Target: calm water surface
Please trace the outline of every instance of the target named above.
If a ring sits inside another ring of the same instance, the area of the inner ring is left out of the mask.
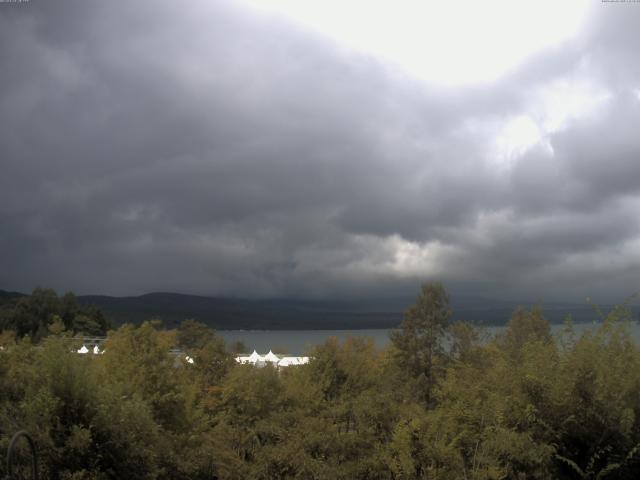
[[[261,330],[221,330],[217,332],[228,342],[241,341],[246,345],[249,353],[255,350],[262,354],[266,353],[270,350],[300,355],[306,353],[315,345],[323,343],[328,337],[336,337],[341,341],[350,336],[367,337],[372,338],[378,348],[385,347],[389,342],[389,329],[366,329],[362,330]],[[574,324],[574,330],[578,336],[587,331],[596,329],[598,325],[590,324]],[[640,343],[640,324],[635,322],[630,325],[630,330],[636,342]],[[504,327],[484,327],[484,333],[490,337],[504,330]],[[552,325],[552,331],[555,335],[563,329],[565,325]]]

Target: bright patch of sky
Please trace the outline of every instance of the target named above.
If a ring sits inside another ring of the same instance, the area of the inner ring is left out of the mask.
[[[533,119],[527,115],[519,115],[507,120],[495,139],[494,144],[494,148],[490,150],[490,156],[499,167],[509,167],[513,161],[520,157],[533,146],[544,141],[544,133]],[[553,155],[553,148],[547,141],[544,144],[549,153]]]
[[[571,78],[558,80],[544,87],[538,92],[536,101],[539,105],[541,125],[546,132],[551,133],[565,129],[569,123],[573,120],[590,116],[596,113],[612,96],[610,92],[588,80],[579,78]]]
[[[463,2],[427,2],[416,0],[405,0],[397,2],[379,2],[324,0],[243,0],[260,11],[280,15],[305,27],[331,38],[340,45],[375,57],[431,84],[450,86],[459,86],[493,81],[513,70],[530,55],[567,40],[576,35],[585,20],[589,4],[583,0],[522,2],[495,0]],[[581,80],[582,75],[579,71],[575,78],[568,78],[546,85],[532,95],[533,100],[526,111],[506,117],[499,122],[490,138],[487,154],[491,163],[501,170],[506,168],[534,146],[540,145],[551,156],[554,150],[548,139],[549,134],[564,128],[571,120],[590,114],[610,96],[607,92]]]
[[[446,85],[458,85],[492,81],[519,65],[527,56],[567,39],[577,33],[586,16],[588,2],[581,0],[518,2],[507,0],[462,1],[450,2],[427,2],[420,0],[385,1],[343,0],[242,0],[258,10],[280,14],[306,27],[328,36],[345,47],[369,54],[397,65],[411,74],[431,83]]]
[[[549,155],[554,155],[554,150],[550,140],[550,135],[565,129],[573,122],[592,118],[602,110],[613,97],[609,91],[583,78],[563,78],[552,82],[542,87],[531,95],[532,99],[526,114],[513,115],[505,120],[489,149],[489,156],[498,167],[508,167],[520,157],[535,146],[539,146]]]

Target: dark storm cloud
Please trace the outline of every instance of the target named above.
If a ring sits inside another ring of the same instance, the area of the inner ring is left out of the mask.
[[[3,174],[0,178],[0,287],[27,290],[38,284],[79,291],[124,294],[163,289],[212,294],[259,295],[308,295],[393,294],[411,289],[423,279],[440,278],[455,288],[497,296],[530,294],[540,296],[628,293],[639,258],[637,212],[640,183],[640,142],[635,134],[640,121],[640,67],[634,55],[640,38],[634,29],[640,10],[594,7],[586,29],[578,38],[535,55],[493,84],[441,88],[402,75],[369,56],[353,53],[274,15],[258,14],[231,2],[131,2],[117,6],[106,2],[32,2],[0,8],[0,159]],[[514,153],[497,151],[493,141],[510,121],[524,115],[544,124],[541,99],[558,84],[560,98],[582,81],[587,92],[607,96],[590,112],[562,120],[562,126],[543,133],[538,144]]]

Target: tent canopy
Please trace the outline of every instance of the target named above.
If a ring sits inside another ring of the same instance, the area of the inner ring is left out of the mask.
[[[276,363],[280,361],[280,358],[277,356],[270,350],[264,357],[264,360],[267,361]]]
[[[252,354],[249,356],[248,360],[253,363],[264,360],[264,358],[255,351],[257,350],[254,350]]]

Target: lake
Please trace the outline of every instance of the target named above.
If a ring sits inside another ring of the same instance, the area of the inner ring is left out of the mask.
[[[328,337],[336,337],[341,341],[350,336],[367,337],[372,338],[378,348],[384,348],[389,342],[389,329],[365,329],[361,330],[221,330],[217,332],[226,342],[243,341],[250,354],[254,349],[262,355],[270,350],[284,352],[294,355],[301,355],[308,352],[310,348],[325,341]],[[577,337],[587,331],[592,330],[598,326],[591,323],[573,325]],[[634,321],[630,326],[631,332],[636,342],[640,343],[640,324]],[[493,336],[502,331],[506,328],[493,326],[482,328],[488,336]],[[556,324],[551,327],[553,333],[557,334],[564,328],[564,324]]]

